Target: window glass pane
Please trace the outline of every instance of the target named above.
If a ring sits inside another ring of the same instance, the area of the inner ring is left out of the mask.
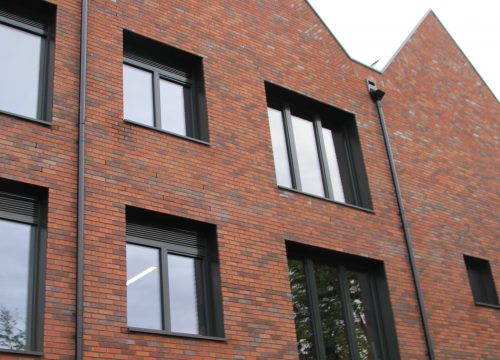
[[[282,112],[274,109],[268,108],[268,114],[271,134],[276,176],[278,185],[292,188],[292,184],[289,161],[288,152],[286,142],[283,120],[282,116]]]
[[[150,126],[154,126],[153,95],[153,73],[146,71],[124,64],[123,67],[123,85],[124,107],[124,115],[125,119],[129,120]]]
[[[289,259],[288,263],[289,267],[289,277],[291,288],[292,298],[294,310],[298,352],[301,360],[315,360],[314,348],[314,344],[311,315],[304,271],[304,266],[302,260]]]
[[[16,29],[12,27],[0,24],[0,48],[2,51],[0,58],[0,109],[6,111],[32,118],[38,118],[38,103],[40,88],[40,70],[42,39],[40,36]]]
[[[185,100],[184,95],[185,88],[183,86],[166,80],[160,79],[161,113],[161,128],[168,131],[185,136],[187,134],[186,127]]]
[[[127,304],[128,326],[159,330],[163,329],[162,322],[161,297],[160,272],[160,253],[159,249],[132,244],[126,244],[127,270]]]
[[[197,261],[193,258],[168,254],[168,271],[169,293],[170,305],[171,331],[175,332],[195,334],[199,334],[197,289],[196,272],[195,266]]]
[[[292,115],[292,124],[294,135],[301,183],[303,191],[312,194],[320,196],[324,196],[324,190],[320,165],[313,123],[298,117]]]
[[[370,300],[370,291],[368,275],[364,273],[360,273],[347,271],[347,278],[349,286],[349,292],[352,306],[354,321],[359,356],[360,360],[379,359],[382,357],[377,346],[376,336],[376,332],[373,315],[373,306]]]
[[[344,192],[340,175],[339,167],[335,149],[332,131],[330,129],[322,128],[327,159],[329,172],[333,190],[333,196],[336,201],[345,202]]]
[[[29,294],[31,289],[30,272],[30,251],[32,247],[31,225],[24,224],[0,219],[0,331],[0,348],[23,350],[27,348],[27,342],[29,334],[28,327],[29,305]]]
[[[314,268],[319,310],[321,319],[321,324],[323,335],[324,346],[327,359],[349,359],[349,347],[346,332],[346,326],[343,315],[342,308],[337,271],[336,268],[328,265],[315,263]]]

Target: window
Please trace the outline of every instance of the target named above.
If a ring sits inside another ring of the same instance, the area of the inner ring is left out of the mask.
[[[31,1],[4,1],[0,6],[0,47],[2,55],[0,57],[0,111],[6,113],[33,120],[46,122],[50,119],[51,101],[51,69],[53,53],[53,46],[55,7],[45,2]]]
[[[399,354],[383,270],[381,263],[361,258],[337,254],[332,252],[322,252],[297,245],[288,247],[289,278],[291,285],[292,299],[294,308],[299,358],[304,360],[309,359],[399,359]]]
[[[126,247],[127,267],[127,302],[128,326],[133,330],[149,330],[166,334],[182,334],[218,337],[223,337],[222,320],[217,251],[215,240],[215,230],[213,226],[175,217],[132,209],[127,209],[127,243]]]
[[[175,135],[208,141],[208,131],[205,110],[204,91],[201,58],[171,47],[139,36],[129,32],[124,32],[124,41],[123,87],[124,115],[125,120],[148,127],[155,128]]]
[[[43,315],[41,309],[43,278],[40,264],[44,256],[44,238],[43,234],[44,222],[42,215],[40,200],[40,194],[32,190],[28,190],[21,195],[18,189],[23,188],[19,183],[0,181],[0,245],[0,350],[19,351],[30,351],[39,350],[42,344],[41,333]]]
[[[464,254],[464,259],[474,299],[477,304],[484,305],[492,305],[499,306],[499,302],[497,293],[489,261],[465,255]]]
[[[325,198],[366,208],[372,208],[367,179],[362,157],[354,116],[346,112],[321,103],[270,84],[266,83],[266,91],[268,102],[268,113],[277,182],[282,187],[296,190],[316,196]]]

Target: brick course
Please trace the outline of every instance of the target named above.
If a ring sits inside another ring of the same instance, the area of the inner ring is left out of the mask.
[[[384,261],[402,359],[426,359],[426,347],[377,112],[366,90],[365,78],[374,79],[387,93],[384,103],[416,249],[436,352],[439,359],[487,357],[499,349],[494,333],[499,324],[498,311],[474,306],[461,254],[465,253],[490,259],[498,283],[497,211],[494,205],[498,193],[494,131],[499,112],[498,103],[433,16],[429,16],[383,75],[351,60],[304,1],[173,1],[91,0],[89,5],[85,229],[84,357],[90,359],[297,359],[295,329],[287,270],[285,239]],[[49,188],[48,250],[44,336],[44,359],[74,359],[77,141],[80,1],[60,0],[58,4],[54,87],[53,124],[47,127],[0,114],[0,176]],[[128,205],[217,224],[226,343],[128,332],[126,306],[125,209]],[[266,107],[264,80],[279,85],[355,114],[374,206],[373,213],[277,188]],[[203,57],[210,141],[208,146],[123,122],[122,73],[124,29]],[[0,359],[30,357],[0,355]]]

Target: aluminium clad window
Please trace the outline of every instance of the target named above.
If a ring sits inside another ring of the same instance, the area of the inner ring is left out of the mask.
[[[22,185],[6,185],[1,181],[2,189],[9,187],[6,192],[0,189],[0,346],[0,350],[19,351],[39,351],[42,345],[41,332],[43,316],[41,309],[42,302],[43,274],[40,264],[44,255],[44,222],[40,204],[40,198],[25,194],[20,195],[18,190]]]
[[[127,243],[126,247],[127,267],[127,303],[128,325],[132,330],[151,330],[166,334],[184,334],[217,337],[223,337],[217,253],[215,241],[215,230],[212,226],[170,216],[164,216],[153,213],[129,209],[127,213]]]
[[[270,84],[266,83],[266,91],[268,102],[268,114],[277,182],[279,186],[300,191],[309,194],[370,209],[372,205],[358,137],[354,117],[348,113]]]
[[[19,0],[0,4],[0,47],[1,51],[0,62],[0,112],[15,115],[23,118],[45,122],[50,121],[53,43],[55,6],[37,1],[33,2]]]
[[[476,304],[481,305],[492,305],[500,308],[499,301],[497,292],[491,269],[490,262],[486,260],[470,256],[464,255],[464,260],[467,270],[472,292]]]
[[[386,359],[399,359],[398,348],[395,338],[395,333],[383,270],[380,264],[353,257],[348,257],[328,252],[309,251],[309,249],[292,247],[288,251],[289,274],[295,318],[298,351],[300,360],[329,359],[379,360]]]
[[[124,40],[123,85],[124,119],[130,122],[153,128],[180,136],[208,141],[208,131],[205,112],[203,80],[201,58],[171,47],[139,36],[125,31]]]

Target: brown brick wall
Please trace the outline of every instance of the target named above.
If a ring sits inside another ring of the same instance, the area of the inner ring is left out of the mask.
[[[494,277],[500,290],[500,255],[498,243],[499,227],[498,197],[499,191],[498,181],[500,165],[498,150],[498,120],[500,116],[500,104],[483,82],[432,12],[422,24],[384,74],[386,95],[384,109],[395,152],[395,157],[414,242],[418,268],[421,275],[426,307],[430,317],[430,328],[435,344],[437,359],[497,359],[500,353],[498,330],[500,326],[500,310],[476,306],[473,299],[463,258],[465,254],[490,260]]]
[[[382,84],[382,76],[350,60],[304,0],[267,2],[229,1],[177,1],[90,0],[89,5],[86,181],[84,355],[89,359],[296,359],[295,330],[287,270],[285,239],[384,261],[402,359],[426,359],[426,348],[386,155],[375,108],[368,95],[364,80],[368,77]],[[452,160],[464,165],[463,171],[456,170],[439,155],[450,171],[436,172],[432,181],[424,177],[415,154],[424,151],[433,156],[427,143],[416,151],[396,134],[394,118],[407,118],[404,94],[414,90],[398,80],[410,77],[401,66],[408,46],[384,76],[388,124],[392,133],[406,201],[414,231],[431,324],[440,358],[445,359],[467,342],[467,351],[478,351],[481,341],[491,348],[496,312],[473,306],[460,252],[493,259],[494,245],[493,170],[485,165],[499,161],[490,157],[493,149],[472,138],[471,142],[484,147],[485,157],[454,144]],[[79,1],[60,0],[58,10],[53,126],[48,127],[0,115],[0,176],[46,187],[50,189],[44,359],[74,359],[76,204],[76,148],[78,109]],[[126,306],[125,205],[133,206],[217,224],[226,343],[127,332]],[[277,188],[267,115],[264,80],[280,85],[355,114],[374,206],[372,213]],[[210,145],[204,145],[123,122],[122,78],[123,28],[203,57],[207,101]],[[491,201],[471,200],[482,215],[467,213],[459,203],[468,185],[459,185],[452,175],[475,179],[476,196]],[[428,189],[440,180],[444,189],[428,191],[438,205],[445,190],[453,192],[449,206],[429,211],[418,197],[421,188]],[[481,95],[479,108],[499,106],[473,75],[463,86]],[[444,125],[439,133],[451,142],[464,133]],[[477,229],[481,246],[472,246],[463,229],[466,220],[472,235]],[[445,286],[453,286],[453,305],[441,301]],[[490,171],[484,178],[491,188],[483,188],[474,168]],[[427,235],[434,224],[448,224],[438,235]],[[428,111],[436,101],[429,94],[421,104]],[[478,119],[484,113],[470,104],[466,109]],[[493,131],[482,127],[481,135],[491,143]],[[453,213],[462,217],[462,228],[453,226]],[[428,113],[429,128],[437,122],[434,114]],[[417,85],[429,91],[423,77]],[[401,126],[418,126],[414,123],[398,121]],[[429,131],[424,134],[429,139],[439,135]],[[469,116],[462,118],[464,126],[469,126]],[[462,240],[452,238],[456,234],[465,234]],[[446,326],[453,315],[454,328]],[[403,86],[400,96],[392,89]],[[436,243],[436,236],[450,241]],[[493,265],[498,276],[498,262]]]
[[[44,351],[46,359],[74,359],[74,332],[75,294],[76,284],[75,280],[76,218],[77,125],[78,117],[79,58],[80,16],[80,0],[50,1],[57,5],[56,44],[55,51],[52,125],[48,126],[0,114],[0,177],[49,188],[49,199],[47,256],[45,294],[44,337]],[[14,359],[19,357],[0,354],[1,359]]]

